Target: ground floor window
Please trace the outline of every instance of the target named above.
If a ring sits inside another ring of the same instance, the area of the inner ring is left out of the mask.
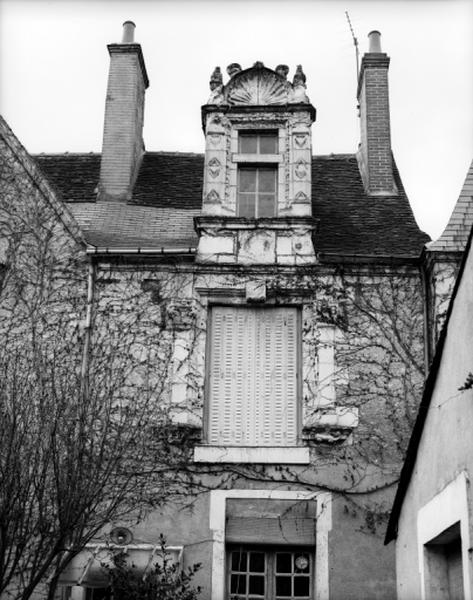
[[[227,553],[228,575],[227,587],[228,591],[227,596],[228,600],[312,600],[314,557],[311,548],[284,547],[230,546]]]

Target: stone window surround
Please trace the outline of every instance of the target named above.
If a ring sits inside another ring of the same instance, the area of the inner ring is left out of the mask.
[[[350,438],[350,434],[358,425],[358,409],[339,406],[335,406],[333,414],[323,414],[320,418],[321,432],[313,428],[313,424],[305,426],[303,413],[301,418],[300,445],[290,447],[261,447],[211,446],[204,443],[194,445],[194,462],[213,463],[250,463],[273,464],[310,464],[310,448],[308,441],[340,442]],[[248,297],[248,291],[244,286],[229,288],[196,288],[202,304],[207,310],[213,305],[254,306],[256,302],[267,306],[276,305],[281,305],[276,298],[266,296],[266,288],[263,296],[255,300]],[[302,288],[301,290],[281,291],[285,298],[285,305],[299,307],[303,319],[304,307],[311,302],[311,298],[306,297]],[[303,341],[301,337],[301,376],[304,381],[304,366]],[[344,431],[342,435],[332,436],[326,432],[332,429]],[[206,408],[206,402],[204,402],[204,419]],[[320,327],[327,328],[326,324]]]
[[[287,123],[277,115],[272,118],[264,115],[259,119],[249,121],[236,115],[227,115],[232,126],[229,138],[229,155],[230,159],[227,164],[229,183],[226,193],[230,194],[230,205],[234,206],[236,215],[237,198],[236,196],[238,167],[246,165],[261,166],[268,165],[274,165],[277,173],[276,190],[276,216],[279,216],[281,208],[287,200],[286,195],[286,179],[288,175],[287,171],[289,162],[289,150],[287,146]],[[249,132],[255,132],[274,131],[278,137],[278,154],[245,154],[239,153],[238,137],[240,132]]]
[[[472,600],[471,585],[473,578],[473,566],[470,566],[470,554],[469,550],[471,546],[469,514],[469,504],[471,500],[469,492],[469,478],[466,472],[462,471],[436,495],[419,509],[417,515],[417,540],[418,558],[421,586],[421,600],[428,600],[426,585],[429,574],[426,570],[425,545],[456,523],[460,523],[462,554],[462,569],[465,600]]]
[[[225,596],[226,567],[225,562],[225,537],[226,503],[227,499],[266,499],[302,501],[312,500],[317,503],[315,524],[316,530],[315,572],[313,596],[315,600],[329,600],[329,574],[328,535],[332,527],[332,512],[331,508],[332,494],[324,492],[233,489],[235,490],[215,490],[210,492],[209,509],[209,527],[212,532],[211,600],[222,600]]]
[[[306,445],[273,447],[269,446],[252,447],[242,446],[220,446],[204,444],[194,446],[194,462],[213,463],[247,463],[270,464],[310,464],[310,448]],[[256,305],[279,306],[274,299],[266,299],[262,301],[252,302],[246,297],[245,289],[235,288],[231,289],[220,289],[198,290],[202,296],[203,303],[209,309],[214,305],[220,306],[225,305],[239,307],[245,306],[252,307]],[[296,299],[288,298],[285,304],[302,308],[302,303]],[[207,409],[204,402],[204,416]]]

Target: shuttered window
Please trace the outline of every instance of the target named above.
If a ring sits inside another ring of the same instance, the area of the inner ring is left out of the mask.
[[[297,356],[297,330],[298,314],[296,308],[261,308],[213,307],[211,317],[209,378],[208,393],[208,443],[218,445],[261,446],[290,446],[297,444],[297,399],[298,379]]]

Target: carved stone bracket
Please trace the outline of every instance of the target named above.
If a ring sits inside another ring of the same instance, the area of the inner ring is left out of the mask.
[[[166,329],[177,331],[182,331],[190,329],[194,326],[197,310],[194,299],[182,299],[180,300],[169,300],[165,305],[164,316]]]
[[[344,442],[358,425],[359,421],[358,412],[358,408],[346,407],[333,407],[317,410],[306,419],[303,428],[303,439],[317,443],[339,443]]]

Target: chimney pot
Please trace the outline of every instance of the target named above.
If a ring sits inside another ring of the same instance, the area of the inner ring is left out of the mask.
[[[373,30],[368,34],[369,44],[369,53],[380,53],[382,52],[381,45],[381,34],[378,30]]]
[[[120,43],[127,44],[133,44],[134,42],[134,31],[136,26],[134,22],[130,21],[125,21],[123,24],[123,29],[122,42]]]

